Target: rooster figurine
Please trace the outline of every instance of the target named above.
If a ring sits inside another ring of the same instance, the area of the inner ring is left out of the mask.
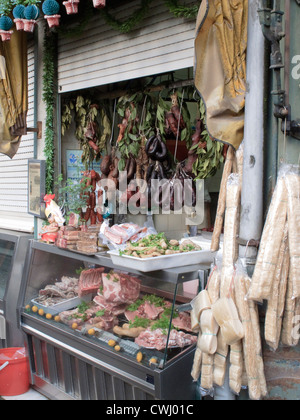
[[[54,200],[55,195],[48,194],[44,196],[44,200],[46,204],[45,214],[50,224],[43,227],[41,237],[42,241],[46,242],[50,242],[54,243],[56,239],[58,233],[59,227],[63,226],[65,222],[62,212],[60,208]]]

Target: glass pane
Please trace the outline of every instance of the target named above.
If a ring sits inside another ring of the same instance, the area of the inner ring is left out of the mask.
[[[169,278],[159,279],[155,276],[151,277],[146,273],[132,274],[122,269],[107,267],[105,258],[102,264],[93,264],[73,258],[41,251],[35,249],[31,264],[24,305],[27,314],[48,323],[56,328],[90,340],[102,347],[145,366],[163,369],[168,362],[194,344],[197,338],[191,331],[189,312],[178,313],[176,309],[181,305],[188,303],[192,300],[186,297],[181,284],[169,282]]]
[[[3,299],[5,294],[6,288],[9,280],[12,267],[12,263],[14,252],[15,243],[10,241],[2,240],[0,238],[0,299]]]

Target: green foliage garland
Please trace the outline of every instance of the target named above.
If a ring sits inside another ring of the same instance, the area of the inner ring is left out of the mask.
[[[182,6],[178,4],[180,2],[177,0],[165,0],[165,3],[171,14],[172,13],[175,17],[180,18],[178,17],[185,18],[194,18],[198,15],[198,10],[202,0],[201,0],[197,3],[200,3],[193,6]]]
[[[56,78],[56,67],[57,51],[56,47],[57,43],[57,38],[56,34],[52,32],[48,33],[46,29],[44,40],[43,69],[43,100],[45,104],[46,110],[45,133],[45,142],[44,153],[46,160],[46,178],[45,182],[47,194],[51,193],[53,189],[54,165],[54,120],[55,90],[54,86]]]
[[[127,19],[122,23],[118,20],[113,17],[108,11],[106,7],[100,10],[106,22],[115,29],[123,33],[127,33],[131,31],[135,26],[143,20],[148,12],[150,5],[153,0],[141,0],[141,7],[137,10]]]
[[[141,0],[141,7],[137,10],[127,19],[123,23],[113,17],[108,11],[107,7],[100,10],[106,22],[115,29],[123,33],[128,33],[142,21],[145,17],[153,0]],[[171,13],[176,17],[190,18],[194,18],[197,16],[199,5],[201,1],[197,4],[193,6],[179,6],[179,0],[164,0],[165,4]]]
[[[190,151],[194,150],[197,156],[197,159],[193,165],[193,173],[196,179],[205,179],[214,176],[221,165],[224,161],[223,153],[223,148],[224,146],[221,142],[214,139],[210,136],[205,123],[204,122],[204,129],[201,133],[202,138],[202,142],[206,143],[206,146],[204,148],[200,148],[198,144],[197,144],[190,148]],[[201,97],[199,100],[199,107],[200,119],[205,122],[206,116],[206,112],[205,105]]]

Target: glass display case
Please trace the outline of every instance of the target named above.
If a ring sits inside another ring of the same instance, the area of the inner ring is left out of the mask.
[[[12,268],[12,265],[15,248],[16,243],[9,240],[5,240],[0,238],[0,301],[3,302],[5,294],[9,281]]]
[[[33,236],[25,233],[0,229],[0,348],[8,347],[21,346],[24,342],[24,337],[20,330],[17,315],[18,297],[22,279],[23,269],[25,261],[28,242]]]
[[[183,291],[183,282],[198,279],[205,282],[210,264],[187,266],[145,273],[114,265],[109,255],[104,252],[91,257],[36,241],[31,241],[23,282],[21,320],[22,329],[26,335],[30,357],[33,385],[47,396],[53,398],[59,394],[61,399],[194,399],[194,386],[190,375],[197,336],[191,329],[190,313],[184,310],[192,298]]]

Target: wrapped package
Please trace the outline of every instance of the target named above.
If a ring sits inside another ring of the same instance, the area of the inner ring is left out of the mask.
[[[270,348],[274,350],[278,348],[281,326],[281,322],[279,322],[282,316],[279,312],[279,303],[280,297],[285,296],[285,292],[287,279],[287,275],[286,264],[287,260],[285,257],[288,253],[288,227],[287,222],[285,228],[280,248],[278,260],[277,264],[270,298],[267,305],[267,309],[265,319],[265,339]]]
[[[241,188],[242,188],[243,174],[243,168],[244,150],[244,144],[242,143],[236,152],[237,174],[238,172],[239,178],[239,180]]]
[[[215,320],[211,309],[207,309],[202,312],[200,319],[200,325],[201,331],[200,348],[202,352],[207,354],[212,355],[216,352],[217,348],[217,335],[219,328],[219,326]]]
[[[223,226],[226,204],[226,195],[227,181],[230,174],[231,174],[235,153],[233,148],[229,146],[227,153],[226,160],[224,166],[220,188],[219,196],[215,221],[211,244],[211,251],[214,252],[219,249],[220,241],[220,237]]]
[[[200,326],[198,316],[196,313],[196,311],[192,309],[190,312],[191,322],[191,328],[194,333],[198,333],[200,330]]]
[[[298,341],[294,336],[294,323],[296,312],[296,304],[298,299],[293,299],[293,284],[291,276],[289,275],[288,279],[286,296],[284,313],[283,318],[282,329],[281,340],[284,345],[289,346],[293,346],[297,345]]]
[[[210,300],[212,304],[216,302],[219,298],[220,292],[221,272],[218,263],[212,267],[210,276],[209,277],[207,283],[207,290]]]
[[[217,338],[219,327],[212,316],[212,312],[211,309],[206,309],[208,310],[202,312],[200,319],[205,325],[205,318],[211,322],[210,331],[214,331],[211,336],[207,335],[203,335],[201,339],[200,344],[202,350],[207,352],[202,354],[201,383],[202,395],[206,389],[207,393],[211,395],[214,383],[214,354],[217,349]],[[208,279],[206,289],[208,293],[211,304],[215,302],[219,299],[220,283],[220,272],[219,261],[217,261],[215,265],[212,265],[210,275]],[[206,315],[203,317],[204,313]]]
[[[239,318],[236,306],[232,298],[222,298],[212,305],[212,311],[215,319],[219,325],[221,330],[222,335],[227,345],[231,345],[234,344],[244,337],[244,333],[243,326]]]
[[[290,261],[290,275],[293,286],[293,298],[300,298],[300,226],[300,181],[299,168],[291,166],[285,177],[285,184],[287,189],[288,203],[288,219],[289,239]]]
[[[202,357],[201,377],[201,381],[200,383],[202,390],[207,390],[209,391],[204,394],[210,394],[212,393],[213,385],[213,362],[214,358],[213,356],[203,352]]]
[[[199,332],[198,337],[195,353],[193,363],[191,374],[192,377],[195,382],[199,379],[201,371],[202,356],[202,352],[200,349],[199,345],[201,338],[201,332]]]
[[[211,302],[207,290],[202,290],[191,302],[191,303],[192,308],[191,315],[194,320],[194,326],[196,321],[200,322],[200,318],[201,314],[204,310],[212,308],[211,307]]]
[[[229,377],[229,385],[231,389],[235,394],[239,395],[242,387],[243,372],[244,368],[243,353],[243,347],[242,340],[240,340],[234,344],[230,346],[230,355],[229,362],[230,360]]]
[[[247,294],[247,290],[244,273],[239,269],[235,278],[235,298],[240,318],[242,322],[244,330],[243,347],[245,360],[245,364],[248,380],[249,397],[253,400],[259,400],[261,397],[260,381],[259,381],[255,341],[254,334],[255,334],[251,319],[251,315],[248,302],[245,298]]]
[[[223,251],[223,258],[220,293],[221,298],[227,296],[232,282],[232,275],[234,264],[238,257],[238,251],[239,249],[237,241],[239,232],[239,221],[240,207],[241,191],[238,174],[231,174],[228,179],[227,185],[226,204],[226,210],[224,230]]]
[[[283,176],[279,176],[269,209],[261,240],[258,256],[252,279],[248,297],[253,300],[258,301],[264,299],[268,300],[271,296],[272,287],[282,239],[287,216],[287,192]]]
[[[222,387],[224,384],[226,373],[226,366],[228,351],[228,346],[225,342],[220,330],[219,331],[217,338],[217,343],[218,343],[216,352],[214,356],[214,363],[213,380],[215,385]]]

